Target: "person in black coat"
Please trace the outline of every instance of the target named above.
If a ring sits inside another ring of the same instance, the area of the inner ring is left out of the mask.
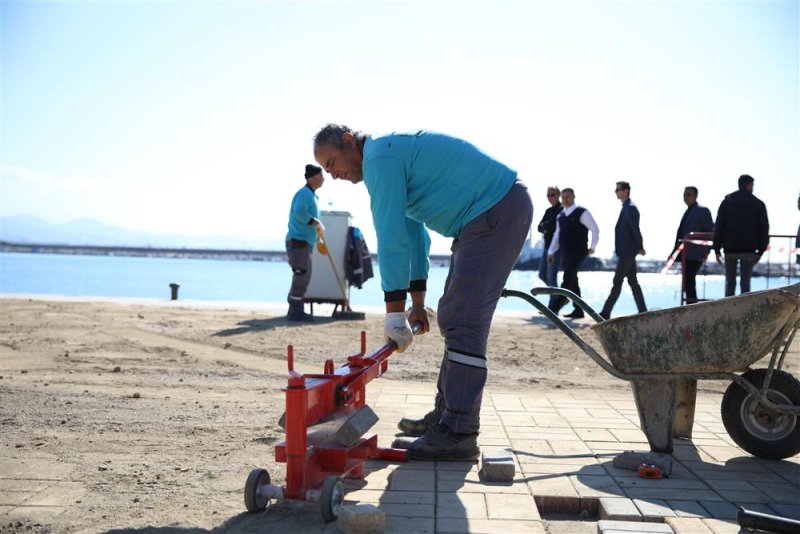
[[[558,187],[554,186],[547,187],[547,198],[550,205],[545,212],[538,226],[538,231],[543,235],[544,245],[543,254],[540,260],[539,271],[539,277],[548,287],[557,287],[557,274],[559,270],[561,262],[561,254],[560,250],[555,252],[553,263],[547,262],[547,253],[550,247],[556,228],[558,215],[562,211],[563,207],[560,201],[560,191]]]
[[[750,282],[753,269],[769,245],[769,224],[766,205],[753,194],[754,179],[748,175],[741,175],[738,180],[738,190],[726,196],[719,207],[716,220],[713,244],[717,261],[722,264],[721,249],[724,250],[725,280],[725,296],[735,295],[737,265],[740,269],[740,289],[742,294],[750,291]]]
[[[611,291],[600,313],[601,317],[608,319],[621,291],[623,281],[627,278],[630,287],[639,313],[647,311],[643,293],[637,277],[636,254],[644,255],[643,240],[639,226],[640,217],[639,210],[630,198],[630,184],[624,181],[616,182],[615,194],[622,203],[622,207],[615,228],[615,253],[618,260]]]
[[[671,257],[689,233],[702,232],[710,233],[714,231],[714,223],[709,208],[697,204],[698,190],[695,186],[688,186],[684,188],[683,198],[687,208],[682,217],[677,231],[675,245],[670,255]],[[689,305],[697,302],[696,285],[696,276],[705,261],[710,247],[691,243],[683,243],[684,247],[676,258],[676,262],[685,258],[686,269],[684,274],[686,301]]]

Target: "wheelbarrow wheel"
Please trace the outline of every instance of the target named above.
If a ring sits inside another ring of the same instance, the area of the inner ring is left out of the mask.
[[[784,459],[800,452],[800,418],[797,414],[777,413],[761,405],[757,397],[749,393],[737,383],[733,381],[727,389],[722,399],[721,412],[723,423],[729,435],[741,448],[757,457],[767,459]],[[775,370],[772,375],[766,395],[772,403],[800,406],[800,382],[790,374],[783,371]],[[757,388],[761,389],[766,377],[767,369],[759,369],[746,372],[741,376]]]
[[[344,499],[344,486],[341,478],[334,475],[326,476],[321,489],[320,500],[320,506],[322,515],[325,521],[329,522],[337,519],[341,510],[342,503]]]
[[[263,487],[269,485],[271,481],[269,474],[265,469],[257,468],[251,471],[246,481],[244,492],[244,498],[246,509],[253,513],[262,511],[266,509],[269,503],[269,498],[265,497],[259,495],[259,490]]]

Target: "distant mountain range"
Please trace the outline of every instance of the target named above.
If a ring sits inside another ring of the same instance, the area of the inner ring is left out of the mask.
[[[14,243],[33,244],[83,245],[127,247],[182,248],[196,248],[246,250],[283,250],[285,245],[282,240],[260,240],[221,235],[201,236],[150,233],[112,226],[90,219],[78,219],[62,224],[50,223],[34,216],[19,215],[15,216],[0,217],[0,240]]]

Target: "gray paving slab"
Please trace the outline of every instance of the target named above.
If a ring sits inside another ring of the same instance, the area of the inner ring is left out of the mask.
[[[678,517],[692,517],[696,518],[711,517],[709,513],[702,506],[699,502],[688,500],[673,500],[667,499],[666,503]]]
[[[664,523],[644,522],[616,521],[612,520],[600,520],[598,523],[597,533],[602,534],[635,533],[640,534],[673,534],[672,528],[668,525]]]
[[[388,516],[412,517],[421,518],[436,518],[435,507],[433,504],[398,504],[381,502],[379,505],[380,509]]]
[[[384,534],[407,534],[411,532],[422,534],[434,534],[436,521],[431,518],[405,517],[396,517],[386,516],[386,529]]]
[[[700,503],[710,514],[714,519],[735,519],[736,517],[737,507],[731,503],[726,501],[700,501]]]
[[[703,524],[715,534],[738,534],[746,532],[733,520],[709,519],[703,519]]]
[[[679,517],[669,517],[665,519],[666,524],[670,526],[675,534],[712,534],[712,530],[705,524],[703,520],[699,518]]]
[[[437,495],[436,510],[437,518],[457,518],[488,519],[488,513],[486,495],[481,493],[450,493],[442,492]]]
[[[435,497],[433,492],[408,491],[398,490],[387,490],[361,489],[353,491],[347,491],[345,495],[345,500],[353,502],[368,503],[413,504],[427,504],[431,505],[435,503]]]
[[[613,477],[605,475],[600,476],[579,474],[570,476],[571,481],[578,494],[582,497],[624,497],[624,491]]]
[[[599,499],[600,512],[599,515],[600,519],[623,521],[642,521],[642,515],[638,508],[632,500],[627,498],[619,498],[603,497]]]
[[[772,509],[774,514],[796,520],[800,520],[800,504],[787,504],[771,503],[768,507]]]
[[[541,521],[507,520],[503,519],[494,520],[472,519],[460,518],[456,519],[446,518],[437,519],[436,528],[436,533],[454,533],[461,534],[467,532],[478,532],[488,534],[545,534],[544,526]]]
[[[489,519],[518,520],[540,520],[541,518],[533,496],[529,494],[487,494],[486,499]]]
[[[664,517],[671,517],[676,515],[675,513],[665,500],[658,499],[633,499],[634,503],[641,513],[643,521],[662,521]]]
[[[756,487],[759,491],[763,493],[774,502],[782,504],[795,504],[800,502],[800,486],[788,483],[777,483],[753,482],[752,485]]]
[[[715,533],[724,534],[740,531],[733,520],[738,505],[767,513],[800,519],[800,456],[781,461],[760,461],[733,445],[719,419],[720,393],[699,392],[693,440],[675,440],[672,477],[655,480],[640,479],[636,472],[613,467],[612,458],[626,450],[648,450],[630,391],[548,391],[544,394],[532,388],[518,393],[487,391],[484,397],[484,426],[479,442],[483,450],[508,447],[518,469],[512,481],[490,482],[481,478],[477,462],[415,462],[396,464],[372,460],[366,462],[364,480],[346,480],[345,503],[376,505],[386,517],[385,532],[481,532],[507,534],[518,532],[583,533],[603,526],[604,534],[638,532]],[[0,459],[0,522],[12,517],[44,519],[63,513],[87,492],[83,485],[72,480],[73,466],[44,456],[22,460]],[[421,416],[433,402],[430,384],[413,384],[395,388],[388,380],[380,401],[372,406],[381,419],[371,431],[378,433],[381,445],[388,446],[394,436],[396,420],[402,415]],[[637,518],[633,525],[587,521],[550,521],[546,516],[554,511],[576,515],[586,509],[609,518]],[[336,531],[329,525],[320,527],[318,518],[305,524],[299,515],[297,528],[324,533]],[[579,525],[570,531],[565,525]]]

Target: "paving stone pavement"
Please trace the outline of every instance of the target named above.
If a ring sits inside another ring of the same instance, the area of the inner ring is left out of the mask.
[[[481,447],[510,451],[517,466],[513,482],[487,482],[481,479],[478,463],[438,462],[393,463],[367,460],[364,478],[345,481],[345,504],[374,504],[386,514],[386,533],[459,533],[468,532],[499,533],[618,532],[731,533],[740,531],[734,519],[738,506],[800,520],[800,456],[781,461],[758,460],[738,448],[727,434],[719,417],[721,394],[698,393],[693,440],[676,440],[671,478],[642,479],[633,471],[614,468],[612,458],[627,450],[650,451],[645,436],[641,431],[632,394],[628,389],[569,391],[565,389],[541,391],[532,388],[520,391],[487,390],[483,397]],[[69,480],[69,466],[41,457],[28,460],[38,467],[0,460],[0,518],[24,517],[26,510],[35,510],[38,515],[59,513],[83,494],[84,489]],[[394,424],[403,416],[422,416],[433,403],[433,385],[399,382],[384,378],[368,385],[368,402],[381,419],[370,431],[378,434],[380,446],[389,447],[397,432]],[[336,522],[321,527],[313,513],[297,515],[297,532],[337,532]]]

